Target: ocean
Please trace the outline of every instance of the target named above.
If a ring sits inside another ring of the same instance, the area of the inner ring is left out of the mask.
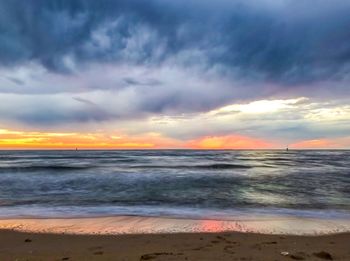
[[[186,150],[90,151],[80,150],[78,151],[0,151],[0,218],[29,217],[88,217],[111,216],[140,216],[230,220],[242,216],[282,216],[350,219],[350,151],[342,150],[292,150],[288,151],[276,150]]]

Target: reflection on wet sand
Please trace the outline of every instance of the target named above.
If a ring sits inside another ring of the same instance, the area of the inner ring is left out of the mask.
[[[167,233],[218,232],[232,231],[243,232],[250,232],[272,234],[312,235],[321,234],[337,233],[350,231],[350,220],[331,219],[333,220],[303,218],[275,217],[242,217],[232,221],[208,220],[178,219],[154,217],[119,216],[117,217],[83,218],[65,219],[34,219],[32,218],[0,220],[0,229],[5,229],[19,231],[45,233],[93,234],[122,234]]]

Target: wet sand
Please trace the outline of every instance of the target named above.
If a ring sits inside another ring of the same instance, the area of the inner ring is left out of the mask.
[[[269,235],[233,232],[229,233],[191,233],[124,235],[77,235],[30,233],[0,230],[0,260],[4,261],[11,260],[23,261],[54,260],[182,260],[312,260],[350,260],[350,250],[349,246],[350,238],[350,233],[318,236],[301,236]]]
[[[115,216],[111,217],[73,218],[40,218],[0,219],[0,229],[14,230],[22,232],[51,233],[90,234],[100,234],[104,235],[109,234],[144,234],[173,233],[224,232],[230,231],[269,234],[311,235],[330,234],[350,232],[350,220],[330,219],[300,218],[283,216],[257,216],[235,217],[234,220],[209,220],[156,217],[126,216]]]

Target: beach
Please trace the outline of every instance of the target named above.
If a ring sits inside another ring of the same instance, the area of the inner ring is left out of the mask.
[[[323,221],[289,218],[231,221],[207,220],[196,220],[144,217],[126,217],[119,217],[81,218],[69,219],[37,219],[29,218],[0,220],[0,260],[89,260],[350,260],[349,244],[350,240],[349,226],[348,221]]]
[[[350,260],[350,252],[349,247],[350,237],[349,233],[331,235],[315,236],[269,235],[249,233],[195,233],[120,235],[75,235],[32,233],[24,233],[6,230],[1,230],[0,235],[0,260],[4,261],[11,260],[23,261],[52,260],[152,260],[320,260]]]

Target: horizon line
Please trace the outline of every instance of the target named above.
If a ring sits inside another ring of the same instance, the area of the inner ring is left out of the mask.
[[[105,149],[101,148],[100,149],[94,148],[81,148],[83,149],[75,148],[66,148],[62,149],[56,148],[18,148],[5,148],[7,149],[0,148],[0,151],[167,151],[171,150],[176,151],[258,151],[256,150],[263,151],[273,150],[282,151],[286,151],[286,148],[241,148],[243,149],[235,148],[230,149],[226,148],[219,149],[221,148],[197,148],[199,149],[193,148],[151,148],[153,149],[147,148],[126,148],[122,149],[114,148],[116,149],[108,148]],[[287,148],[291,151],[304,151],[309,150],[313,151],[328,150],[350,150],[350,148],[298,148],[292,149],[294,148]]]

